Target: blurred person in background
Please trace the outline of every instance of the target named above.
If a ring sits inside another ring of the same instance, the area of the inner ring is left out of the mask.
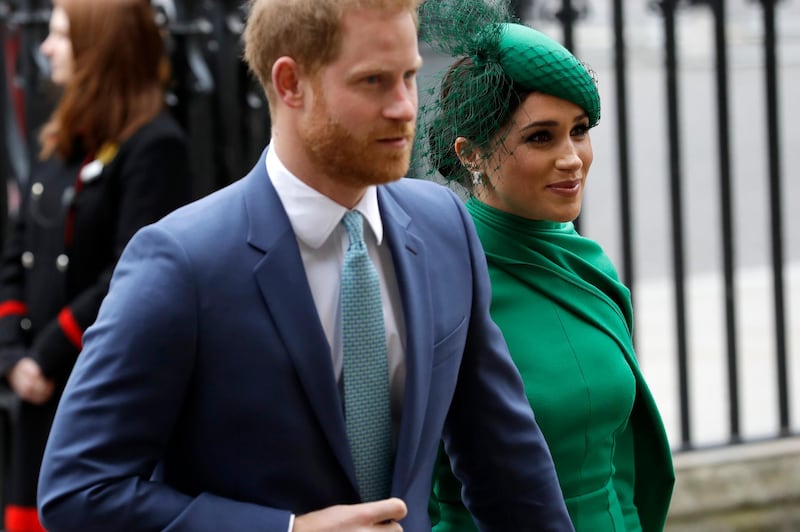
[[[164,108],[164,89],[169,77],[169,67],[161,35],[148,0],[55,0],[47,37],[40,49],[51,65],[51,81],[61,89],[59,102],[40,134],[40,160],[33,166],[20,210],[13,222],[0,267],[0,371],[18,400],[14,404],[8,495],[4,515],[6,532],[34,532],[43,530],[36,514],[36,489],[41,459],[60,394],[82,345],[82,332],[93,322],[109,286],[111,274],[125,244],[137,229],[157,220],[190,199],[189,159],[183,133]]]
[[[427,153],[431,169],[464,186],[471,197],[466,202],[487,257],[492,285],[491,315],[501,329],[525,384],[527,396],[551,451],[568,511],[577,532],[659,531],[664,528],[674,480],[670,449],[659,411],[638,366],[632,340],[633,317],[629,290],[622,284],[610,260],[597,243],[576,233],[573,222],[579,215],[593,152],[589,132],[600,120],[600,100],[593,72],[556,41],[529,27],[515,23],[502,6],[478,8],[472,0],[428,1],[423,6],[420,31],[446,52],[462,54],[445,74],[438,97],[423,107],[420,129],[428,135],[419,153]],[[461,500],[461,485],[445,453],[441,453],[431,507],[436,532],[478,530]]]

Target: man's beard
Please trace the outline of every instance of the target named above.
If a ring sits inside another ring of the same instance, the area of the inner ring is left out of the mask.
[[[414,123],[408,123],[370,132],[364,137],[357,137],[344,126],[332,117],[324,101],[318,99],[311,114],[301,125],[299,133],[306,151],[315,165],[325,169],[325,173],[344,183],[359,186],[377,185],[394,181],[404,176],[409,169],[414,130]],[[401,150],[382,147],[377,140],[383,138],[407,138],[407,147]]]

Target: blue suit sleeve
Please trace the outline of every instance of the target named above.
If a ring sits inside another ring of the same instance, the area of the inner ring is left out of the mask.
[[[38,497],[44,526],[51,532],[85,532],[114,530],[169,531],[272,530],[286,532],[292,515],[287,511],[224,498],[210,493],[188,495],[157,479],[153,472],[166,450],[187,394],[196,350],[197,304],[190,264],[181,247],[164,231],[152,225],[137,233],[123,253],[96,322],[85,334],[83,350],[70,377],[56,415],[41,468]]]

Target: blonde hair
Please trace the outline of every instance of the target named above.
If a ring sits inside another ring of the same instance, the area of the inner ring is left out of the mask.
[[[245,50],[244,57],[250,69],[258,79],[264,89],[271,107],[276,96],[271,82],[273,65],[278,58],[285,56],[291,57],[310,74],[314,74],[322,67],[334,61],[340,52],[342,39],[342,18],[346,12],[362,9],[377,9],[391,11],[407,10],[412,13],[416,24],[417,12],[421,0],[250,0],[249,14],[244,33]]]

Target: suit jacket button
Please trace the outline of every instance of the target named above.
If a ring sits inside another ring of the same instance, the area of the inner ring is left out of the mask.
[[[32,185],[31,191],[33,196],[37,197],[41,196],[44,191],[44,187],[42,183],[41,182],[37,182]]]
[[[25,251],[21,257],[21,262],[24,268],[29,269],[33,268],[34,264],[34,258],[35,258],[33,253],[29,251]]]
[[[27,331],[31,329],[32,325],[32,323],[30,319],[26,317],[27,318],[22,318],[20,321],[20,326],[22,330]]]
[[[56,260],[56,265],[57,269],[61,272],[66,272],[68,268],[69,262],[69,257],[64,254],[60,254]]]

